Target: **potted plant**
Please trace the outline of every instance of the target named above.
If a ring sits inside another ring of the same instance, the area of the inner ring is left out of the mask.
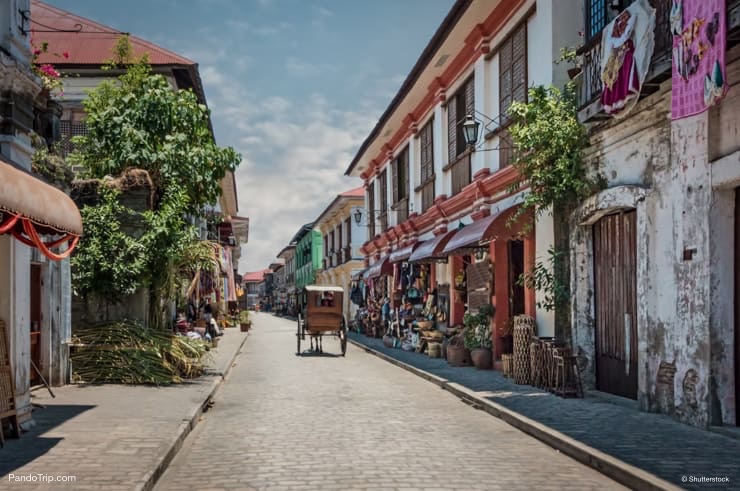
[[[251,327],[251,321],[249,318],[249,311],[247,310],[243,310],[239,313],[239,317],[240,327],[241,332],[247,332]]]
[[[470,351],[473,364],[477,369],[490,369],[492,366],[492,346],[490,320],[495,311],[492,305],[485,305],[480,308],[477,313],[466,312],[464,316],[464,323],[465,327],[463,340],[466,348]]]

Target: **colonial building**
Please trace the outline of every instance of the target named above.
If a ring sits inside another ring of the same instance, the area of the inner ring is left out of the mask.
[[[581,49],[580,120],[588,126],[590,137],[587,159],[607,180],[607,187],[584,202],[571,218],[572,343],[588,358],[586,378],[590,387],[637,400],[642,410],[671,414],[682,421],[699,426],[740,424],[739,306],[740,252],[740,137],[740,1],[644,1],[598,2],[582,1],[584,44]],[[616,49],[627,49],[637,74],[624,98],[614,89],[624,82],[621,72],[607,69]]]
[[[30,8],[28,0],[1,0],[0,5],[0,320],[3,324],[0,333],[0,359],[0,417],[4,418],[14,408],[22,425],[31,420],[30,386],[41,383],[40,374],[54,385],[66,382],[68,361],[67,343],[70,337],[70,269],[68,257],[82,233],[81,217],[77,207],[65,193],[41,180],[31,173],[32,135],[38,135],[48,142],[52,142],[55,136],[53,130],[59,114],[58,108],[42,90],[41,82],[31,69]]]
[[[430,292],[444,299],[439,308],[449,309],[449,323],[461,323],[465,310],[491,303],[496,307],[493,336],[495,358],[511,349],[506,330],[513,315],[526,314],[536,317],[539,336],[554,336],[554,320],[552,314],[536,307],[538,293],[519,286],[519,275],[533,266],[536,257],[545,257],[553,238],[552,217],[544,216],[532,226],[524,215],[514,224],[509,223],[527,190],[512,191],[510,186],[520,178],[511,164],[512,146],[507,129],[511,123],[507,113],[511,101],[526,101],[528,87],[535,85],[564,85],[566,68],[553,64],[563,46],[575,45],[581,25],[578,0],[505,0],[492,2],[457,0],[384,113],[351,162],[345,174],[365,180],[369,240],[361,250],[372,265],[364,275],[372,280],[378,297],[387,293],[397,302],[404,277],[422,275]],[[470,117],[483,125],[482,138],[471,146],[466,142],[462,124]]]
[[[330,203],[317,219],[314,226],[319,230],[323,240],[322,257],[322,270],[317,274],[316,283],[320,285],[330,285],[341,286],[345,290],[343,310],[348,320],[354,316],[351,308],[350,295],[352,277],[364,269],[364,264],[360,248],[367,239],[367,228],[353,218],[356,216],[360,217],[364,206],[365,190],[361,187],[340,194]]]
[[[60,101],[62,110],[58,127],[60,140],[56,148],[63,157],[73,150],[71,140],[74,136],[87,134],[86,117],[83,105],[87,90],[93,89],[105,80],[113,80],[122,74],[125,68],[103,69],[104,65],[115,59],[115,49],[124,33],[112,28],[36,0],[31,0],[32,33],[36,44],[48,43],[48,51],[38,54],[38,62],[52,64],[63,76],[64,96]],[[207,211],[222,218],[219,224],[210,226],[204,221],[200,224],[201,238],[217,241],[222,247],[219,259],[223,276],[208,279],[202,278],[200,292],[209,293],[213,301],[218,301],[222,311],[227,311],[227,301],[236,302],[234,275],[241,255],[241,246],[248,241],[249,219],[237,216],[239,212],[235,176],[228,171],[220,183],[222,194],[218,203]],[[120,60],[124,65],[146,54],[153,73],[163,75],[175,90],[192,90],[202,104],[207,104],[197,63],[138,37],[127,35],[132,51],[128,60]],[[115,312],[116,307],[111,307],[112,315],[137,319],[146,322],[148,318],[148,295],[140,290],[132,301],[119,304],[122,312]],[[95,314],[101,310],[92,304],[86,307],[80,302],[75,302],[75,319],[96,320]]]
[[[295,285],[298,292],[306,285],[316,284],[316,273],[321,267],[321,261],[322,241],[320,232],[314,229],[314,223],[312,222],[302,226],[298,233],[294,237],[292,241],[296,243],[295,256]]]
[[[284,272],[286,295],[286,313],[291,315],[295,313],[296,300],[295,275],[295,255],[296,243],[292,242],[288,246],[287,244],[276,256],[284,261]]]

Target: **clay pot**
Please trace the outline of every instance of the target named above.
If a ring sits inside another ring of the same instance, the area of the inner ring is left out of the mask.
[[[475,348],[470,352],[473,365],[478,369],[492,369],[492,353],[491,349],[487,348]]]
[[[448,345],[446,350],[447,360],[449,365],[456,367],[470,366],[471,364],[470,351],[463,347],[457,346]]]

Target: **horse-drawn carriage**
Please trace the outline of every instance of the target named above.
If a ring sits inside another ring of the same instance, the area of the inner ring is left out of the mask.
[[[343,357],[346,353],[347,339],[347,322],[343,314],[343,299],[344,291],[341,287],[329,286],[310,285],[303,288],[306,302],[303,311],[299,314],[297,324],[297,355],[301,355],[301,341],[305,341],[308,334],[312,350],[323,354],[322,337],[327,336],[338,337]]]

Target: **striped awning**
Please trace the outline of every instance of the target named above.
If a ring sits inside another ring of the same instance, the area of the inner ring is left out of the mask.
[[[447,243],[455,233],[456,231],[453,230],[439,235],[426,241],[421,242],[412,253],[408,260],[410,262],[433,262],[447,259],[447,255],[442,253],[444,248]]]
[[[25,244],[37,248],[46,256],[53,260],[60,260],[70,255],[83,231],[81,215],[75,203],[62,191],[44,182],[28,172],[0,158],[0,233],[9,233]],[[65,251],[56,253],[51,250],[65,244],[69,245]]]

